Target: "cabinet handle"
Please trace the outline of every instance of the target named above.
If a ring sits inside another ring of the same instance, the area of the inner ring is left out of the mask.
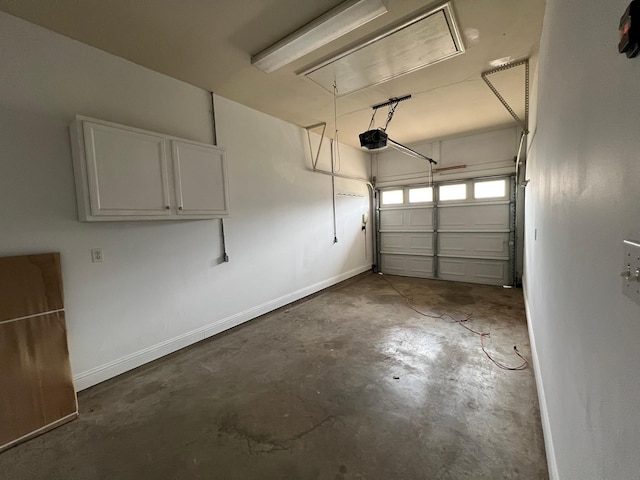
[[[164,207],[166,208],[164,209],[169,210],[170,208],[170,206],[168,205]]]
[[[179,210],[183,210],[183,207],[181,206],[180,205]]]

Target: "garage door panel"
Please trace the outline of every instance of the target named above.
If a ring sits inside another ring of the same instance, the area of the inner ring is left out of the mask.
[[[410,234],[407,239],[408,241],[408,247],[410,251],[418,251],[424,254],[433,254],[433,233],[423,233],[421,234]]]
[[[379,226],[381,230],[390,229],[403,229],[404,225],[404,211],[400,210],[380,210],[380,224]]]
[[[438,257],[438,266],[439,278],[457,281],[497,285],[504,285],[509,284],[509,261],[472,259],[468,259]]]
[[[395,188],[403,190],[402,204],[381,205],[379,209],[378,250],[381,271],[389,274],[441,279],[495,285],[506,285],[512,283],[513,263],[512,200],[510,196],[513,180],[508,177],[491,177],[491,181],[504,179],[502,192],[490,190],[485,184],[492,183],[486,178],[472,178],[454,182],[443,182],[434,186],[434,192],[440,192],[442,185],[465,184],[466,197],[458,200],[441,200],[436,193],[433,202],[419,204],[411,202],[411,190],[421,187],[409,185]],[[479,184],[485,185],[485,190],[475,187]]]
[[[409,233],[411,232],[397,233],[384,232],[380,234],[380,250],[384,253],[407,253],[433,255],[433,233]]]
[[[382,252],[395,251],[402,252],[405,246],[405,238],[403,234],[399,233],[380,233],[380,248]]]
[[[510,254],[509,237],[509,233],[479,233],[439,233],[439,253],[442,255],[452,255],[461,256],[502,258],[508,259]]]
[[[427,228],[431,229],[433,226],[433,209],[429,208],[430,209],[418,210],[408,210],[408,226],[411,228],[423,229]]]
[[[380,210],[380,230],[433,230],[433,208],[425,208],[423,209],[406,209]]]
[[[384,273],[404,276],[408,276],[426,278],[433,278],[433,257],[427,256],[395,255],[391,254],[381,254],[381,266]]]
[[[510,226],[510,210],[508,204],[487,205],[471,205],[448,207],[443,207],[439,209],[439,229],[444,230],[509,230]]]

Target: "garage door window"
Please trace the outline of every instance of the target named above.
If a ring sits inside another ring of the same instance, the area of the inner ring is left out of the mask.
[[[409,203],[418,203],[433,202],[433,189],[430,187],[422,187],[418,188],[409,188]]]
[[[387,190],[382,192],[382,205],[387,205],[404,204],[404,199],[403,190]]]
[[[477,199],[500,198],[504,198],[506,194],[506,180],[501,180],[478,182],[474,183],[474,198]]]
[[[439,197],[441,201],[464,200],[466,199],[466,184],[454,184],[450,185],[443,185],[439,187]]]

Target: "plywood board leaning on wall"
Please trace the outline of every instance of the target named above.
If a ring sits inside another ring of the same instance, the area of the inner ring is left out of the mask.
[[[52,429],[77,417],[77,401],[71,373],[67,342],[60,258],[58,253],[0,258],[0,451]]]

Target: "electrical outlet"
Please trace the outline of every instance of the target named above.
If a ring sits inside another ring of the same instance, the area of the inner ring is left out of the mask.
[[[103,262],[104,259],[103,252],[102,248],[95,248],[91,250],[92,263],[98,263]]]
[[[624,249],[623,270],[621,274],[623,278],[623,293],[628,297],[640,305],[640,242],[636,241],[626,240],[624,242]]]

